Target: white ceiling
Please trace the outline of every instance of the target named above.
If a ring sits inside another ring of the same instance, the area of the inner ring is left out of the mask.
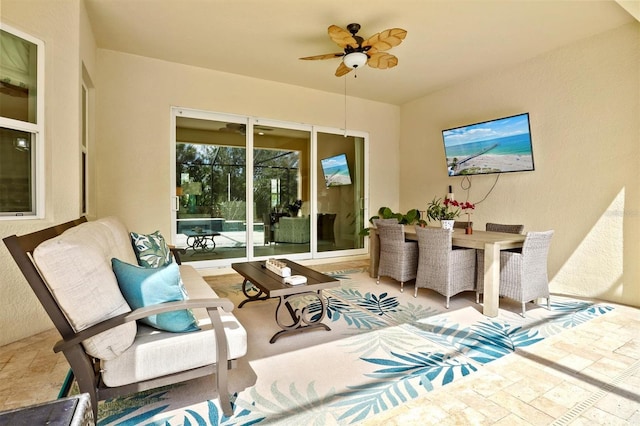
[[[328,38],[327,29],[332,23],[344,28],[353,21],[362,25],[359,35],[365,38],[388,28],[399,27],[409,32],[402,44],[390,50],[400,60],[397,67],[385,71],[366,67],[358,71],[356,80],[353,72],[347,74],[347,93],[352,96],[399,105],[473,76],[518,64],[543,53],[631,22],[635,19],[615,1],[473,0],[468,1],[394,0],[118,0],[85,0],[98,47],[335,93],[345,93],[345,79],[333,76],[340,60],[300,61],[300,57],[342,51]]]

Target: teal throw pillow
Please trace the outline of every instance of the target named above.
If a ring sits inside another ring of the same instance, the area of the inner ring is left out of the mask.
[[[156,231],[151,234],[142,234],[131,232],[130,235],[134,249],[139,265],[144,267],[155,268],[164,266],[172,262],[172,257],[171,252],[164,238],[159,231]]]
[[[161,303],[167,302],[187,300],[188,296],[180,279],[179,267],[175,262],[160,268],[146,268],[124,262],[118,259],[112,258],[112,267],[122,294],[131,308],[136,309]],[[195,317],[190,309],[184,309],[150,316],[145,318],[140,321],[157,329],[173,332],[186,332],[199,330]]]

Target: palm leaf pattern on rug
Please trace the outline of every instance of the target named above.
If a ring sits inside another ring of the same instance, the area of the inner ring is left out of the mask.
[[[221,422],[219,410],[215,403],[209,400],[207,403],[207,413],[206,417],[191,409],[186,409],[184,417],[181,423],[185,426],[191,426],[190,418],[193,418],[197,425],[217,425]]]
[[[524,330],[519,325],[513,328],[508,324],[501,323],[496,321],[485,321],[477,324],[471,327],[475,342],[469,346],[464,343],[470,339],[461,342],[461,351],[474,360],[482,364],[493,361],[511,353],[515,352],[517,347],[521,347],[528,346],[544,339],[543,337],[539,337],[539,332],[536,330]]]
[[[472,373],[485,364],[514,352],[517,348],[531,345],[547,337],[611,311],[612,307],[579,301],[554,299],[551,312],[545,312],[543,319],[523,318],[513,314],[507,322],[504,318],[482,318],[467,322],[466,317],[458,317],[465,325],[452,320],[450,316],[435,316],[444,312],[420,301],[382,291],[373,285],[367,287],[352,276],[352,269],[329,274],[341,280],[340,287],[322,291],[328,307],[324,323],[346,324],[349,336],[340,339],[323,348],[323,353],[304,352],[302,356],[317,357],[317,367],[313,360],[300,375],[259,376],[262,383],[247,388],[232,398],[235,414],[230,418],[224,417],[217,400],[205,401],[178,409],[168,406],[169,400],[165,395],[174,388],[165,388],[138,394],[100,405],[99,424],[192,425],[253,425],[259,423],[313,424],[340,424],[357,423],[383,411],[409,401]],[[314,316],[320,315],[320,302],[315,296],[305,300],[290,300],[297,310],[310,303],[306,314]],[[242,284],[214,286],[219,296],[234,295],[242,298]],[[331,374],[334,365],[349,361],[349,375],[343,368],[341,377]],[[112,406],[110,411],[105,411],[101,405]],[[294,368],[290,361],[284,368]],[[271,365],[271,370],[278,371],[278,366]],[[295,364],[297,359],[287,358]]]
[[[569,301],[552,302],[551,306],[554,313],[551,323],[559,323],[561,329],[570,328],[583,323],[608,312],[614,309],[611,306],[582,301]]]
[[[360,329],[366,329],[371,330],[386,326],[387,324],[379,319],[372,316],[366,312],[356,308],[351,304],[339,299],[329,296],[326,301],[327,309],[326,318],[334,322],[343,320],[350,326]],[[315,297],[312,302],[308,304],[307,309],[312,321],[316,321],[321,314],[321,304]],[[293,301],[292,306],[301,308],[306,306],[306,302],[298,301]]]
[[[356,335],[344,340],[339,346],[343,348],[347,348],[347,353],[359,354],[360,357],[367,357],[376,352],[380,352],[388,354],[395,350],[407,350],[414,346],[414,342],[410,341],[405,331],[398,327],[390,327],[377,332]]]
[[[165,396],[171,389],[181,386],[180,384],[151,390],[144,391],[124,397],[108,400],[98,406],[98,426],[115,422],[133,413],[150,404],[159,403],[166,399]],[[131,424],[137,424],[142,423],[147,420],[166,409],[167,405],[161,405],[152,410],[146,411],[135,417],[134,417],[138,423],[128,423]]]
[[[375,315],[382,317],[397,312],[398,308],[400,304],[396,297],[389,297],[387,292],[377,295],[370,293],[366,293],[363,298],[359,299],[356,303],[357,305],[362,307]]]
[[[249,405],[236,400],[239,408],[253,409],[253,414],[268,418],[269,423],[276,423],[280,420],[286,420],[288,424],[310,425],[314,424],[321,425],[332,423],[334,418],[326,409],[330,402],[335,397],[335,391],[332,387],[325,396],[320,396],[315,389],[315,382],[311,381],[306,387],[306,392],[300,392],[294,383],[290,383],[288,387],[288,393],[280,390],[277,382],[272,383],[270,389],[271,395],[260,394],[254,387],[249,393],[253,403]]]
[[[419,319],[428,317],[441,312],[432,307],[409,303],[402,305],[396,296],[391,296],[386,292],[375,294],[369,291],[363,295],[357,288],[342,287],[328,291],[335,297],[343,300],[349,304],[361,307],[367,314],[372,314],[383,320],[387,325],[392,324],[398,324],[415,321]]]
[[[350,391],[337,395],[346,398],[332,404],[332,407],[351,407],[340,415],[339,420],[348,420],[350,417],[349,423],[357,423],[371,416],[416,398],[419,394],[416,388],[410,380],[400,380],[400,381],[384,382],[379,381],[366,383],[361,385],[350,386]]]
[[[440,386],[450,383],[457,377],[463,377],[477,370],[475,366],[467,362],[462,362],[448,354],[420,352],[403,354],[391,351],[391,358],[362,358],[364,361],[386,367],[365,376],[382,380],[364,385],[349,386],[350,391],[339,394],[344,400],[336,402],[332,406],[351,406],[339,418],[346,419],[352,416],[351,423],[362,420],[372,413],[377,413],[405,402],[418,396],[420,387],[426,391],[432,391],[435,383]]]
[[[448,348],[455,350],[481,364],[485,364],[514,352],[517,347],[528,346],[544,339],[539,334],[538,330],[524,329],[520,326],[515,326],[497,321],[487,321],[479,322],[470,327],[463,328],[458,324],[445,322],[441,324],[413,324],[417,333],[421,334],[426,338]]]
[[[362,272],[365,272],[369,269],[365,268],[356,268],[354,269],[350,269],[338,271],[329,272],[325,273],[325,274],[342,281],[348,281],[353,279],[351,275]]]
[[[401,305],[396,296],[390,296],[385,292],[377,294],[369,292],[363,294],[355,288],[340,287],[339,289],[328,291],[337,297],[327,297],[327,318],[334,322],[343,319],[350,326],[354,326],[359,329],[375,329],[392,324],[398,324],[412,321],[440,313],[437,309],[410,303],[406,305]],[[313,314],[312,319],[316,320],[320,314],[321,310],[320,302],[316,300],[309,304],[308,309],[309,313]],[[362,308],[362,310],[354,309],[354,305]],[[293,302],[294,307],[299,305]]]

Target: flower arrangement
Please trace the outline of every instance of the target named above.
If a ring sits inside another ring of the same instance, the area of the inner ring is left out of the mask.
[[[429,204],[426,211],[426,215],[429,220],[452,220],[460,215],[459,203],[457,201],[448,199],[434,198]]]
[[[469,215],[472,213],[469,211],[475,209],[475,205],[467,201],[463,202],[458,202],[458,201],[446,198],[443,200],[440,198],[434,198],[429,204],[426,213],[427,218],[431,220],[453,220],[460,216],[462,210]]]
[[[458,204],[458,206],[464,211],[462,212],[469,215],[472,213],[468,210],[472,210],[475,209],[475,205],[474,204],[467,201],[463,202]]]
[[[467,234],[471,234],[472,232],[471,219],[470,221],[471,210],[475,210],[475,206],[474,204],[467,201],[460,203],[460,207],[467,216],[467,226],[465,231]]]

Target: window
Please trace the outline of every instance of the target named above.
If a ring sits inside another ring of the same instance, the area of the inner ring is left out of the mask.
[[[88,124],[89,116],[89,91],[86,84],[83,82],[82,86],[81,121],[82,128],[81,141],[81,192],[80,190],[81,198],[81,214],[86,215],[88,212],[88,156],[89,122]]]
[[[43,91],[44,47],[41,41],[0,23],[0,218],[31,217],[42,217],[44,213],[43,202],[44,198],[42,180],[43,170],[42,153],[43,115],[44,108]]]

